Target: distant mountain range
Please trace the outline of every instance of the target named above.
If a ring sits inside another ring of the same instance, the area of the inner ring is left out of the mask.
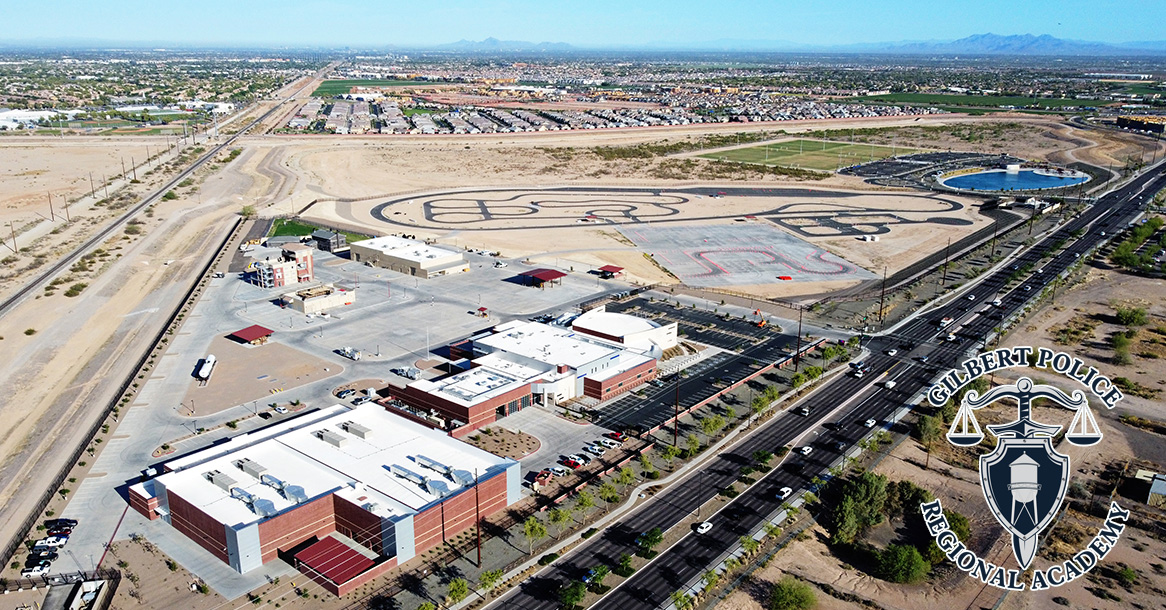
[[[930,55],[954,56],[961,55],[1033,56],[1103,56],[1166,55],[1166,41],[1149,41],[1112,44],[1096,42],[1062,39],[1047,35],[1000,35],[988,33],[974,35],[952,41],[910,41],[837,45],[811,45],[779,40],[744,40],[726,39],[680,44],[669,42],[655,42],[637,46],[606,47],[611,50],[734,52],[769,52],[869,54]],[[429,47],[434,50],[462,53],[567,52],[587,50],[603,50],[603,47],[586,45],[577,46],[561,42],[547,42],[503,41],[492,37],[481,41],[460,40],[456,42]]]

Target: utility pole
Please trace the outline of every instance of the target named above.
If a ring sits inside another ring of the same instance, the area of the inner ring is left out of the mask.
[[[48,203],[50,210],[51,221],[55,221],[55,213],[53,209],[51,197],[51,192],[47,193],[48,197]]]
[[[92,197],[96,197],[96,195],[95,184],[94,184],[92,172],[89,172],[89,178],[91,185],[91,195]]]
[[[17,244],[15,231],[15,227],[13,222],[6,223],[10,226],[12,233],[12,238],[13,244],[12,248],[14,253],[19,251]]]
[[[124,158],[121,158],[121,165],[123,177],[123,180],[127,180],[125,167],[124,164]]]
[[[802,337],[802,326],[804,310],[804,306],[798,305],[799,315],[797,343],[794,360],[795,364],[795,372],[798,372],[800,364],[801,347]]]
[[[109,199],[108,186],[108,182],[106,179],[105,175],[103,173],[103,185],[105,193],[105,199]]]
[[[673,445],[678,447],[678,435],[679,413],[679,395],[680,375],[678,370],[675,388],[674,417],[674,440]]]
[[[880,319],[880,331],[885,322],[885,310],[884,303],[887,275],[887,267],[884,265],[884,274],[882,284],[882,289],[880,295],[879,307]]]
[[[950,246],[951,241],[949,237],[947,246],[945,250],[945,260],[943,268],[942,285],[945,286],[946,284],[946,278],[949,264]]]
[[[997,218],[994,224],[994,230],[993,237],[991,242],[990,251],[990,258],[995,256],[995,245],[998,233],[999,223],[999,219]]]
[[[479,477],[478,470],[475,468],[475,527],[477,534],[477,567],[481,568],[482,562],[481,549],[482,549],[481,526],[479,487]],[[379,347],[378,352],[379,355]]]
[[[131,169],[133,174],[133,178],[135,181],[138,180],[136,174],[136,163],[133,157],[131,155]]]

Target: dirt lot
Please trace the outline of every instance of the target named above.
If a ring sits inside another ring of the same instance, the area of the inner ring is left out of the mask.
[[[93,173],[95,182],[100,182],[102,175],[111,177],[121,173],[121,158],[129,166],[131,154],[140,161],[145,158],[145,144],[133,138],[102,140],[86,138],[70,140],[18,137],[0,138],[0,223],[16,222],[18,227],[33,219],[38,212],[49,217],[48,194],[52,193],[57,214],[62,214],[64,200],[75,198],[90,191],[89,173]],[[156,143],[150,142],[152,149]]]
[[[206,386],[192,383],[183,400],[184,405],[197,403],[197,415],[209,415],[251,401],[267,402],[278,398],[278,393],[308,383],[339,374],[343,370],[334,364],[291,347],[276,343],[254,346],[244,345],[224,337],[215,337],[208,352],[216,355],[217,362],[211,380]]]

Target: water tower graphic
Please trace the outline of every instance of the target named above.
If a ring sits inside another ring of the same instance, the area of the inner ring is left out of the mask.
[[[1102,438],[1083,391],[1075,391],[1071,396],[1053,386],[1035,385],[1028,377],[1022,377],[1014,385],[998,386],[981,396],[974,390],[967,393],[947,435],[948,441],[957,446],[975,446],[985,438],[973,412],[1001,400],[1009,399],[1017,402],[1018,418],[1010,423],[986,426],[999,439],[995,449],[980,458],[980,477],[987,504],[1001,525],[1012,534],[1014,555],[1023,570],[1028,568],[1036,554],[1038,534],[1052,522],[1064,499],[1070,471],[1068,457],[1056,451],[1050,442],[1063,426],[1043,424],[1032,419],[1032,400],[1042,398],[1077,412],[1064,437],[1072,444],[1083,446],[1095,445]]]
[[[1011,522],[1017,523],[1017,513],[1019,508],[1021,518],[1027,515],[1034,524],[1037,520],[1037,495],[1041,487],[1038,478],[1039,463],[1032,458],[1026,452],[1009,464],[1011,474],[1008,489],[1012,492],[1011,505]]]

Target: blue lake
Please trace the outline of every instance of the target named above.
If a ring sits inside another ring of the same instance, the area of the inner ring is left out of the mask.
[[[1054,176],[1041,174],[1031,170],[1024,170],[1017,173],[1008,173],[1004,171],[990,171],[958,176],[942,181],[945,186],[958,189],[984,191],[1029,190],[1056,188],[1070,186],[1082,183],[1088,180],[1088,176]]]

